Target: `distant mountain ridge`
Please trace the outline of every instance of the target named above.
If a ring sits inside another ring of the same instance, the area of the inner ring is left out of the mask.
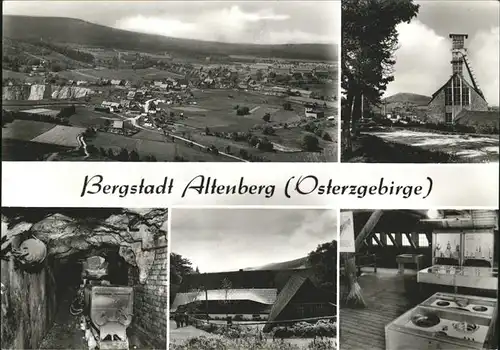
[[[423,95],[411,93],[397,93],[395,94],[390,96],[383,99],[383,102],[388,103],[403,103],[407,102],[412,103],[418,106],[424,106],[428,104],[432,97]]]
[[[304,258],[300,258],[283,262],[273,263],[272,263],[257,267],[248,268],[242,269],[245,271],[272,270],[282,270],[299,269],[303,269],[308,267],[308,257],[302,257]]]
[[[168,51],[183,54],[206,56],[215,55],[240,55],[297,59],[337,61],[337,45],[319,44],[291,44],[271,45],[249,44],[238,44],[175,38],[158,35],[147,34],[123,30],[92,23],[79,19],[60,17],[42,17],[3,15],[3,36],[12,39],[26,41],[34,41],[43,40],[55,43],[70,43],[82,45],[149,52],[161,52]]]

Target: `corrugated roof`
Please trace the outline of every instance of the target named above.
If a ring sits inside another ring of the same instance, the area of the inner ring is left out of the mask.
[[[173,304],[170,311],[175,311],[179,306],[188,304],[197,301],[204,301],[208,299],[208,301],[220,301],[227,300],[231,301],[244,300],[250,300],[261,304],[272,305],[276,301],[277,293],[277,289],[273,288],[266,289],[230,289],[226,290],[222,289],[205,291],[182,293],[177,293]]]
[[[278,296],[272,308],[267,321],[274,321],[279,315],[290,301],[304,283],[308,278],[303,276],[297,275],[293,275],[288,281]],[[263,330],[266,331],[271,327],[271,324],[267,323]]]

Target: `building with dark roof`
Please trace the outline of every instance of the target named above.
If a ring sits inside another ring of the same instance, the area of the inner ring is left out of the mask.
[[[479,111],[469,110],[463,109],[457,116],[455,122],[462,125],[469,126],[481,129],[481,128],[494,129],[499,130],[500,115],[500,111]]]
[[[307,318],[336,316],[336,308],[333,302],[335,296],[334,292],[330,293],[318,287],[317,282],[311,269],[303,265],[304,259],[298,259],[289,262],[265,266],[260,268],[253,268],[237,271],[186,275],[177,291],[171,287],[171,293],[175,294],[170,309],[170,313],[188,311],[202,315],[208,314],[223,317],[227,315],[258,315],[268,321],[263,330],[268,332],[272,327],[273,321],[294,320]],[[230,281],[231,288],[225,289],[221,287],[224,280]]]
[[[488,111],[488,105],[481,90],[480,89],[467,56],[467,51],[464,45],[465,40],[468,36],[465,34],[449,34],[452,41],[452,75],[432,96],[427,109],[427,118],[429,122],[440,123],[455,123],[459,114],[464,110],[475,111]]]

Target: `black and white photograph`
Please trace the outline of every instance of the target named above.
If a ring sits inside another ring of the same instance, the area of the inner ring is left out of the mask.
[[[242,1],[3,1],[2,112],[2,160],[17,161],[246,162],[337,162],[339,157],[339,89],[340,1]]]
[[[353,225],[339,227],[346,230],[343,234],[352,236],[356,246],[352,252],[340,253],[340,305],[339,316],[340,332],[339,343],[341,349],[371,350],[474,349],[497,349],[498,341],[498,237],[498,210],[346,210],[342,212],[353,218]]]
[[[1,251],[1,349],[79,349],[83,350],[104,349],[167,349],[168,291],[168,209],[82,208],[48,208],[2,207]]]
[[[342,123],[341,162],[370,163],[499,163],[499,78],[500,54],[499,33],[500,1],[433,1],[401,0],[389,1],[367,0],[342,0],[342,59],[341,117]]]
[[[173,209],[171,214],[170,297],[169,346],[173,350],[196,349],[337,349],[337,210],[317,209]]]

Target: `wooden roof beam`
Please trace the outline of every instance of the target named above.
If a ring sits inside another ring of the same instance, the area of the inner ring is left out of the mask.
[[[361,244],[365,239],[369,238],[380,219],[383,213],[383,210],[377,210],[372,213],[362,229],[355,239],[355,250],[357,251]]]
[[[385,246],[381,241],[376,235],[377,234],[373,234],[372,237],[380,247],[385,247]]]
[[[415,251],[418,250],[416,245],[411,236],[411,234],[407,233],[405,233],[405,235],[407,238],[411,246]]]
[[[389,238],[393,244],[396,248],[399,248],[399,245],[395,239],[392,233],[386,233],[386,236],[389,237]]]

